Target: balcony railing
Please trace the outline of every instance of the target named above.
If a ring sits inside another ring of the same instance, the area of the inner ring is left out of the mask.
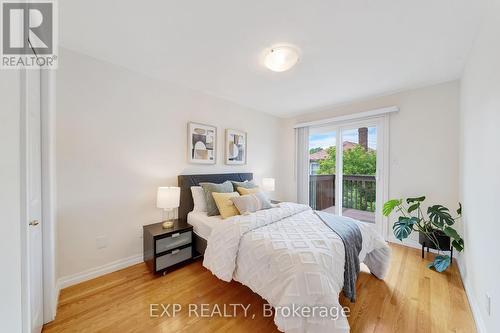
[[[363,175],[344,175],[343,180],[343,207],[366,211],[375,212],[376,190],[376,183],[375,176]]]
[[[375,176],[367,175],[343,175],[343,193],[342,204],[343,208],[348,208],[371,212],[375,212],[376,194],[376,183]],[[310,191],[310,204],[313,209],[322,210],[332,207],[336,205],[335,190],[335,175],[310,175],[309,189]]]

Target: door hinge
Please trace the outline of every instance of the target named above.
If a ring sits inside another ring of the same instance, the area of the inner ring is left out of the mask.
[[[36,226],[40,223],[39,222],[38,220],[33,220],[29,222],[29,225],[32,226]]]

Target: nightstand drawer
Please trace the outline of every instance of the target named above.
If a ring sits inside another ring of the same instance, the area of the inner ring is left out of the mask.
[[[180,233],[174,233],[166,237],[156,240],[156,254],[162,253],[171,249],[179,247],[186,244],[190,244],[192,241],[192,232],[190,231]]]
[[[192,257],[192,247],[190,246],[182,249],[178,249],[174,250],[170,253],[160,256],[156,258],[156,272],[166,268],[187,260]]]

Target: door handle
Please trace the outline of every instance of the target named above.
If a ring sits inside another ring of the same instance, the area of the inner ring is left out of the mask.
[[[32,226],[37,226],[40,222],[37,220],[33,220],[29,222],[29,225]]]

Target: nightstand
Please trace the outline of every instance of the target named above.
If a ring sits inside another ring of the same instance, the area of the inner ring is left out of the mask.
[[[181,264],[191,260],[193,256],[192,235],[192,226],[186,222],[188,221],[176,219],[172,228],[162,229],[162,222],[143,226],[144,260],[153,273],[161,273],[165,274],[168,269],[176,267]]]

